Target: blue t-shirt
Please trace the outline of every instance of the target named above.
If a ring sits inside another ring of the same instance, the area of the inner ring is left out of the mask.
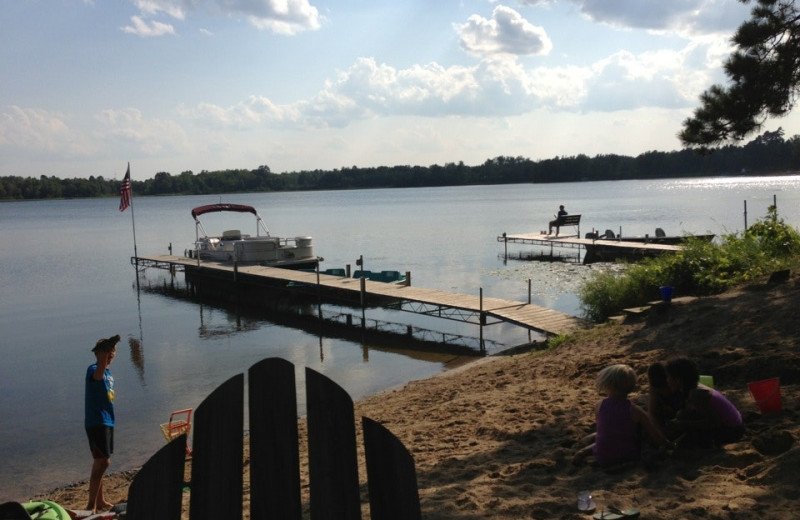
[[[103,379],[98,381],[93,379],[93,375],[97,367],[96,363],[88,366],[85,382],[85,428],[105,426],[114,427],[115,423],[114,412],[114,381],[113,377],[108,369],[105,370]]]

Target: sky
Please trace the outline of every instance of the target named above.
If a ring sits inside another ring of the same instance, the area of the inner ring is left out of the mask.
[[[275,173],[362,167],[459,163],[476,165],[501,155],[539,160],[580,155],[617,154],[635,156],[648,151],[680,150],[677,132],[699,103],[699,94],[713,84],[726,84],[721,64],[731,51],[730,36],[749,15],[750,6],[734,0],[4,0],[0,2],[0,176],[122,177],[129,162],[133,180],[152,178],[156,173],[268,167]],[[788,137],[800,133],[800,114],[768,123],[766,131],[782,127]]]

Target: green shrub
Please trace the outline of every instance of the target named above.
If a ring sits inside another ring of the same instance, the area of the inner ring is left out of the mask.
[[[682,250],[677,253],[649,259],[630,265],[621,273],[597,272],[578,290],[582,310],[587,318],[597,322],[602,321],[626,308],[639,306],[660,298],[659,287],[665,285],[673,286],[679,295],[705,295],[719,293],[735,285],[756,280],[774,271],[797,266],[800,262],[800,233],[778,218],[776,207],[771,206],[766,217],[756,223],[744,232],[723,236],[719,243],[708,242],[697,238],[687,237]]]

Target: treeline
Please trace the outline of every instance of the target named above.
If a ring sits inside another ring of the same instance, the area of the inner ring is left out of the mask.
[[[497,157],[477,166],[467,166],[462,162],[428,166],[401,166],[360,168],[356,166],[327,171],[319,170],[275,174],[265,165],[252,170],[242,169],[194,173],[188,170],[174,176],[167,172],[159,172],[151,179],[131,183],[134,195],[212,194],[254,192],[384,188],[527,183],[542,183],[710,176],[719,175],[756,175],[800,170],[800,135],[784,140],[782,128],[774,132],[767,132],[743,146],[727,146],[704,155],[690,150],[667,152],[650,151],[635,157],[611,155],[559,157],[535,162],[523,157]],[[0,200],[17,200],[102,197],[118,194],[120,180],[97,177],[65,179],[43,176],[39,178],[0,177]]]

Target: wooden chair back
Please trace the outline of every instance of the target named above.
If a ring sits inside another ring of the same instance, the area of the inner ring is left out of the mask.
[[[267,358],[248,369],[250,468],[250,519],[261,520],[278,518],[300,520],[302,515],[297,404],[294,365],[280,358]],[[353,400],[340,386],[316,371],[306,368],[310,514],[312,520],[361,520],[361,505]],[[243,514],[244,374],[239,374],[220,385],[195,409],[193,425],[193,447],[189,517],[193,520],[241,519]],[[364,417],[362,423],[364,437],[370,512],[371,520],[415,520],[421,517],[414,462],[409,452],[395,436],[377,422]],[[127,516],[129,520],[180,520],[187,435],[181,435],[153,455],[134,478],[129,491]]]

